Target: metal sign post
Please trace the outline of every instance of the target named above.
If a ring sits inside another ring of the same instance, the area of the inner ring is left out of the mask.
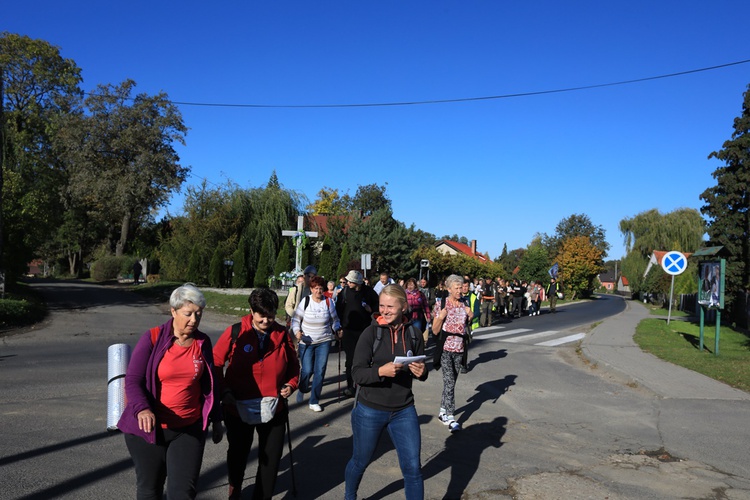
[[[663,270],[672,276],[670,293],[668,319],[667,324],[669,324],[671,319],[671,312],[673,299],[674,283],[675,276],[683,273],[687,267],[687,259],[685,255],[677,251],[670,251],[664,255],[661,263]]]
[[[361,254],[361,265],[365,279],[367,276],[367,270],[372,268],[371,267],[371,254]]]

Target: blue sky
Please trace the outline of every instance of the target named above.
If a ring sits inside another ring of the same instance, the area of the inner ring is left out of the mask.
[[[750,59],[746,22],[750,4],[745,1],[529,1],[473,0],[461,2],[410,0],[167,2],[11,1],[3,9],[0,29],[50,41],[82,68],[85,91],[99,84],[136,80],[136,92],[165,92],[176,102],[279,106],[412,102],[535,93],[612,83],[678,73]],[[731,138],[733,119],[741,114],[742,95],[750,81],[750,63],[679,76],[585,90],[450,103],[367,107],[222,107],[179,105],[189,131],[185,147],[178,148],[182,164],[193,169],[188,184],[235,182],[244,188],[264,185],[274,169],[283,185],[313,199],[323,185],[354,194],[358,185],[387,183],[396,219],[438,235],[455,233],[478,241],[478,249],[495,258],[502,250],[526,247],[537,233],[553,234],[559,221],[575,213],[584,213],[604,229],[612,247],[608,259],[624,256],[623,238],[617,226],[622,219],[656,207],[664,213],[683,207],[701,208],[700,193],[716,183],[711,175],[719,163],[706,157]],[[169,211],[179,214],[182,198],[175,194]]]

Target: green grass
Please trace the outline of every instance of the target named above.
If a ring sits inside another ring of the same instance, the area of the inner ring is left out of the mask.
[[[646,304],[645,306],[649,311],[651,315],[658,316],[669,317],[669,310],[660,306],[650,305]],[[671,313],[671,317],[677,317],[682,318],[686,317],[691,316],[691,313],[680,311],[673,307]]]
[[[13,291],[5,294],[4,298],[0,300],[0,328],[4,328],[24,326],[30,325],[40,321],[46,316],[47,312],[46,306],[39,296],[27,285],[23,283],[17,283]]]
[[[248,295],[246,294],[234,295],[211,291],[202,290],[207,302],[206,309],[217,313],[240,317],[249,314]],[[168,302],[170,296],[173,290],[183,284],[182,282],[159,282],[157,283],[140,285],[131,289],[136,293],[152,299],[157,302]],[[277,311],[277,319],[285,318],[284,303],[285,296],[281,296],[279,302],[279,307]]]
[[[715,325],[704,326],[704,351],[699,351],[700,325],[685,321],[673,321],[668,326],[664,319],[654,318],[644,320],[637,326],[634,340],[644,351],[649,352],[664,360],[700,373],[744,391],[750,391],[750,336],[727,327],[721,327],[719,339],[719,356],[714,356],[715,334]]]

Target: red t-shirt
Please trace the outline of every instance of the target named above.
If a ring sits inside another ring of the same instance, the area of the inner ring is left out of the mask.
[[[156,415],[163,428],[180,428],[196,422],[201,416],[201,389],[200,382],[205,366],[198,341],[193,341],[189,347],[183,347],[174,342],[166,352],[157,369],[159,397],[156,410]]]

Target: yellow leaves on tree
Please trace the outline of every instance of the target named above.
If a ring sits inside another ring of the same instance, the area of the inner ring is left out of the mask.
[[[603,269],[602,252],[593,245],[587,236],[575,236],[565,239],[562,243],[560,252],[557,257],[560,268],[559,278],[565,288],[572,291],[575,296],[585,295],[595,288],[594,284],[597,276]]]

